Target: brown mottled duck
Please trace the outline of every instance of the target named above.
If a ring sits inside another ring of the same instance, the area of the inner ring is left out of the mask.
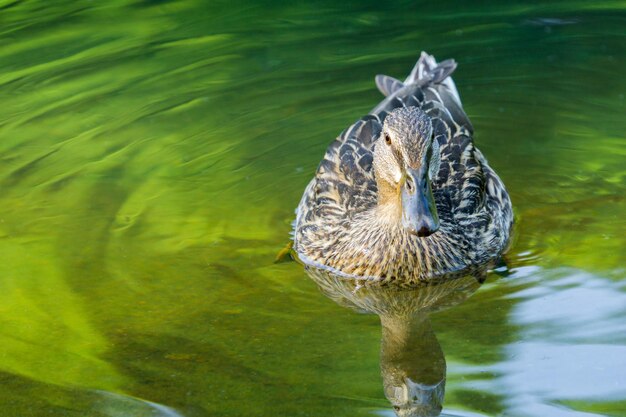
[[[482,265],[499,257],[507,246],[513,221],[511,202],[502,182],[473,142],[473,128],[462,107],[458,92],[450,74],[457,68],[453,59],[437,63],[434,57],[423,52],[412,71],[404,82],[382,75],[376,76],[376,84],[386,98],[369,113],[344,130],[328,148],[313,178],[307,187],[296,211],[293,249],[304,263],[347,276],[373,281],[415,283]]]

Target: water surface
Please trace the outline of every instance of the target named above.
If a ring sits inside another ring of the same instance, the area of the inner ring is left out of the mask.
[[[455,58],[459,65],[454,77],[476,132],[475,141],[508,187],[517,215],[516,240],[508,256],[509,272],[491,273],[483,286],[465,302],[429,317],[448,365],[444,414],[459,416],[567,417],[626,416],[625,156],[626,12],[623,2],[527,2],[474,6],[460,2],[337,2],[129,1],[0,1],[0,406],[3,416],[392,416],[380,372],[381,325],[376,315],[357,314],[326,299],[297,263],[272,264],[275,254],[286,244],[295,206],[330,140],[382,99],[372,80],[377,72],[404,78],[423,49],[440,59]]]

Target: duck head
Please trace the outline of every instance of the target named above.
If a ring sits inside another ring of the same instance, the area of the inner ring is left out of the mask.
[[[440,158],[438,142],[433,139],[433,127],[430,117],[423,111],[416,107],[396,108],[385,118],[381,134],[375,145],[373,163],[378,189],[378,206],[386,213],[388,218],[398,222],[409,232],[421,237],[429,236],[437,231],[439,223],[430,180],[438,173]]]

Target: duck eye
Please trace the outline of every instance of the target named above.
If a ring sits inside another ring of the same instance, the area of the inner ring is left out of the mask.
[[[391,140],[390,136],[386,133],[384,135],[386,144],[389,145],[391,145]]]

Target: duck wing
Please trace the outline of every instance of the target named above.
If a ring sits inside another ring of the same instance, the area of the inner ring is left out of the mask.
[[[383,127],[376,117],[368,115],[360,119],[344,131],[330,144],[319,165],[313,178],[307,187],[297,208],[294,232],[294,241],[297,247],[306,247],[310,250],[323,252],[335,245],[335,241],[350,228],[354,216],[373,207],[377,201],[377,187],[372,168],[374,143]]]
[[[382,129],[382,125],[376,117],[369,115],[360,119],[342,132],[328,147],[318,167],[314,178],[310,185],[311,196],[308,202],[313,208],[315,216],[325,216],[350,217],[355,214],[371,208],[377,201],[377,189],[372,167],[373,157],[373,146]]]

